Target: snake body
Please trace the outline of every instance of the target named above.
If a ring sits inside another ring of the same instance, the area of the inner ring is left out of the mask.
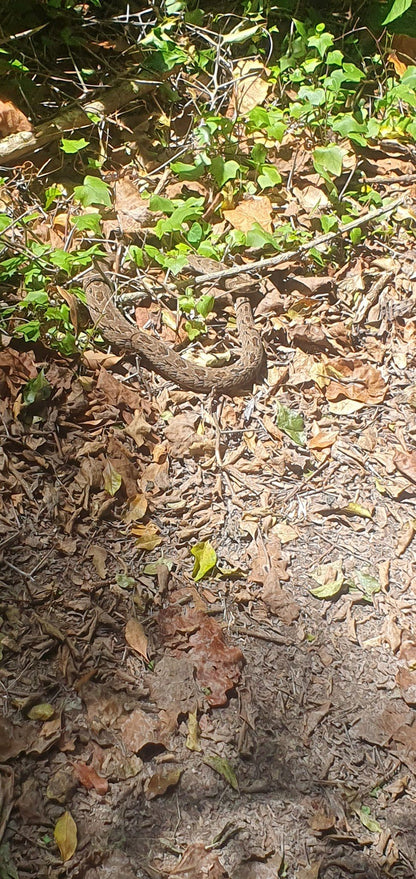
[[[88,308],[91,317],[105,339],[121,353],[138,355],[145,366],[182,388],[200,393],[208,393],[212,391],[225,392],[231,395],[252,386],[260,371],[264,358],[264,352],[259,332],[255,325],[250,300],[242,294],[248,283],[240,278],[235,279],[232,286],[234,290],[240,286],[239,293],[235,300],[236,323],[241,346],[241,354],[235,362],[222,368],[212,367],[202,367],[188,361],[159,339],[132,325],[121,313],[113,302],[114,290],[106,272],[98,273],[93,271],[85,276],[84,285]]]

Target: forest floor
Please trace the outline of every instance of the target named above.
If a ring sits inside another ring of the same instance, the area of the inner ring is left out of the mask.
[[[358,256],[341,277],[312,279],[321,298],[319,323],[283,324],[289,304],[304,298],[305,277],[283,269],[270,277],[256,314],[268,353],[268,380],[246,395],[218,400],[182,391],[116,357],[90,351],[78,365],[52,353],[5,347],[0,355],[2,390],[2,650],[1,680],[4,699],[0,745],[4,840],[18,877],[122,877],[203,876],[251,879],[413,876],[415,863],[416,783],[415,735],[416,672],[414,543],[416,466],[415,439],[415,254],[399,241],[387,251],[376,245],[370,256]],[[62,813],[75,822],[78,842],[74,856],[62,866],[51,836]],[[22,406],[22,389],[42,368],[52,390],[48,400]],[[302,413],[309,440],[304,444],[300,425],[290,436],[276,424],[276,393],[281,406]],[[378,292],[361,312],[351,298],[368,273]],[[314,378],[317,363],[324,364],[329,381],[321,389]],[[345,314],[355,314],[354,335],[346,329]],[[190,549],[199,546],[200,580]],[[117,492],[110,487],[114,473],[123,477]]]
[[[304,879],[411,879],[416,868],[416,511],[416,254],[413,205],[404,204],[363,241],[338,240],[330,258],[289,259],[260,279],[253,306],[268,360],[254,389],[233,397],[197,395],[180,389],[101,345],[67,357],[38,340],[33,343],[4,332],[0,354],[0,540],[1,572],[0,879]],[[228,218],[238,232],[243,216],[268,227],[276,220],[312,234],[320,232],[319,215],[330,207],[322,177],[314,169],[307,140],[276,146],[275,166],[286,187],[273,202],[264,195],[242,201]],[[115,215],[104,231],[109,239],[118,222],[130,245],[151,210],[136,188],[143,178],[131,172],[132,143],[144,153],[150,108],[142,105],[116,133],[121,143],[107,164],[109,187],[116,176]],[[359,168],[383,199],[412,193],[415,151],[394,141],[361,150]],[[20,217],[39,203],[39,171],[70,188],[80,177],[60,168],[54,144],[19,166],[1,191],[4,208]],[[151,266],[146,278],[156,295],[141,298],[134,317],[180,348],[188,341],[162,268]],[[28,238],[68,253],[77,246],[77,236],[68,236],[68,201],[58,194],[57,208],[24,227]],[[208,316],[208,333],[193,345],[205,362],[236,351],[232,306]],[[205,180],[179,182],[163,171],[156,180],[163,198],[205,199],[206,211],[216,208]],[[16,304],[15,282],[2,285],[4,301]],[[241,259],[259,259],[259,253],[247,249]]]

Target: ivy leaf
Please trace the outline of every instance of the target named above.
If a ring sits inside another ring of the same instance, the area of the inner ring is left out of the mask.
[[[230,179],[235,179],[240,169],[239,163],[231,160],[225,162],[221,156],[217,156],[212,159],[211,166],[211,172],[214,179],[218,186],[221,187]]]
[[[212,311],[214,307],[215,301],[214,296],[207,294],[199,298],[196,304],[196,310],[202,317],[206,318],[208,314]]]
[[[97,213],[91,213],[85,214],[75,217],[71,217],[71,221],[76,228],[80,231],[91,230],[98,235],[101,230],[101,216]]]
[[[54,836],[60,852],[63,863],[67,861],[72,857],[76,850],[77,844],[77,828],[74,820],[70,812],[66,811],[57,821],[54,831]]]
[[[319,147],[314,150],[313,155],[313,163],[316,171],[325,179],[331,181],[331,178],[340,176],[342,169],[344,153],[342,149],[335,145],[325,147]]]
[[[263,190],[267,188],[271,188],[281,183],[282,179],[280,174],[274,166],[265,164],[261,168],[261,172],[258,177],[258,181],[259,187]]]
[[[111,201],[109,187],[101,178],[93,176],[87,175],[84,179],[83,185],[74,187],[74,197],[85,207],[89,206],[92,204],[100,204],[111,208]]]
[[[298,446],[306,446],[306,436],[304,430],[304,422],[303,417],[300,413],[296,413],[279,403],[276,405],[276,420],[277,426],[293,440]]]
[[[33,405],[31,404],[42,402],[50,397],[52,389],[50,384],[44,375],[44,370],[42,369],[35,378],[28,381],[24,387],[22,393],[23,402],[28,406]]]
[[[386,25],[400,17],[410,8],[412,4],[412,0],[394,0],[393,4],[388,14],[381,24]]]
[[[207,573],[215,567],[217,560],[216,551],[208,540],[207,542],[200,542],[191,548],[191,553],[195,559],[192,575],[193,579],[197,582],[202,579],[205,575]]]
[[[75,154],[79,152],[91,143],[83,138],[79,139],[68,139],[62,138],[61,141],[60,147],[63,152],[67,154]]]

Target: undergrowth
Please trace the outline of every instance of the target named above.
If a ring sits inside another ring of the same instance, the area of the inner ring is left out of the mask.
[[[68,356],[88,345],[89,334],[74,318],[74,300],[82,301],[82,274],[102,252],[103,222],[111,214],[113,203],[111,172],[130,166],[136,173],[136,184],[148,211],[144,232],[122,248],[122,263],[127,274],[159,271],[166,280],[181,273],[191,252],[218,260],[232,254],[265,255],[301,245],[316,231],[330,232],[357,216],[363,207],[381,206],[381,195],[359,172],[360,155],[385,140],[412,143],[416,140],[416,66],[401,66],[391,46],[393,28],[412,13],[407,0],[398,0],[383,9],[384,18],[367,3],[353,20],[332,4],[325,10],[299,3],[298,19],[290,16],[291,3],[270,4],[249,0],[227,11],[203,10],[183,0],[171,0],[154,9],[131,11],[130,17],[98,0],[82,6],[69,0],[48,0],[31,6],[33,28],[27,34],[10,33],[0,50],[7,95],[12,100],[23,97],[35,123],[58,112],[72,100],[113,84],[114,76],[154,78],[161,81],[152,110],[153,131],[148,139],[154,168],[145,170],[121,135],[128,122],[115,125],[93,116],[87,129],[65,134],[36,174],[36,166],[23,165],[13,171],[3,169],[0,235],[1,333],[34,345],[38,340]],[[285,217],[279,220],[290,180],[283,181],[277,166],[279,155],[308,154],[307,171],[317,175],[326,197],[315,230],[305,229]],[[267,197],[274,210],[273,232],[255,220],[247,231],[226,224],[226,212],[250,197]],[[210,297],[198,298],[185,286],[177,305],[187,318],[186,329],[191,340],[205,331],[205,320],[214,304]],[[350,245],[361,244],[367,232],[359,227],[351,230]],[[162,177],[176,184],[176,195],[163,195]],[[311,251],[318,265],[333,257],[330,251]],[[45,228],[61,232],[61,247],[43,234]],[[53,34],[62,56],[50,51]],[[383,223],[380,234],[389,235],[389,224]],[[40,99],[33,104],[38,86]]]

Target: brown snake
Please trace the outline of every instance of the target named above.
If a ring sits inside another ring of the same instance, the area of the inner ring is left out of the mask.
[[[105,339],[123,353],[138,355],[146,366],[163,377],[175,383],[182,388],[197,392],[207,393],[212,391],[225,392],[231,395],[251,386],[260,372],[264,358],[264,351],[259,332],[255,326],[250,300],[242,294],[245,288],[253,285],[242,276],[233,279],[232,290],[238,289],[240,295],[235,300],[235,309],[238,334],[241,344],[241,354],[235,362],[222,368],[212,367],[202,367],[188,361],[162,341],[131,324],[121,313],[113,301],[114,290],[108,275],[109,269],[106,265],[101,273],[96,270],[87,273],[83,283],[89,312],[94,323],[99,329]]]

